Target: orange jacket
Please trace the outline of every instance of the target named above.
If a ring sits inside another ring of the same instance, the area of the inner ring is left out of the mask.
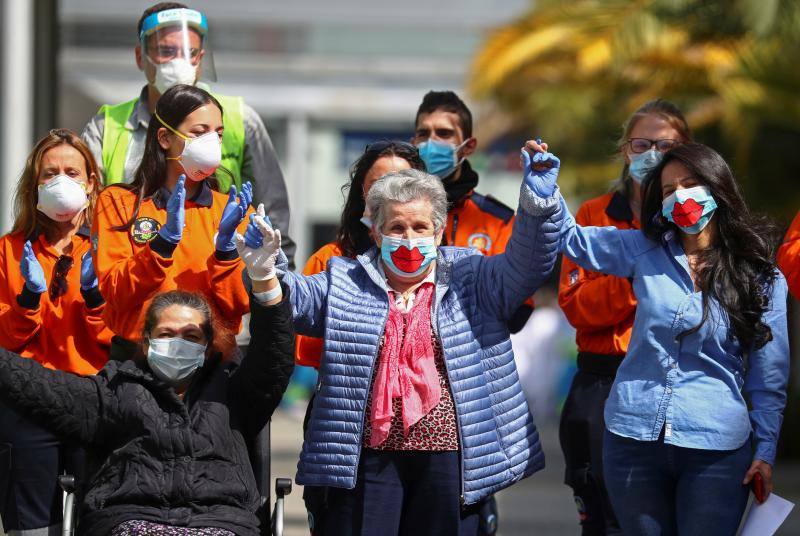
[[[101,318],[105,304],[97,289],[82,294],[80,286],[81,258],[90,248],[88,232],[84,229],[73,237],[71,255],[73,263],[66,276],[66,293],[52,300],[47,291],[39,295],[23,289],[25,282],[19,269],[25,238],[22,234],[9,234],[0,238],[0,346],[36,360],[46,367],[86,375],[95,374],[107,361],[112,334]],[[54,267],[60,255],[47,241],[43,233],[36,237],[30,237],[32,248],[49,284],[54,273]]]
[[[514,218],[514,210],[490,196],[485,196],[473,191],[448,211],[448,219],[443,238],[443,245],[450,245],[476,248],[486,255],[491,255],[502,253],[505,249],[511,234]]]
[[[790,291],[796,298],[800,299],[800,213],[798,213],[791,225],[777,254],[777,262],[787,281]]]
[[[296,345],[295,356],[297,364],[319,368],[323,347],[323,339],[301,335],[296,335]],[[311,275],[325,271],[329,260],[334,257],[343,255],[341,248],[336,242],[332,242],[325,245],[315,252],[308,260],[302,272],[305,275]]]
[[[510,237],[514,216],[513,210],[493,198],[473,192],[449,211],[447,224],[442,245],[454,245],[464,247],[475,247],[487,255],[502,253]],[[319,368],[323,345],[322,339],[298,335],[296,346],[296,364]],[[303,275],[311,275],[324,271],[330,258],[341,255],[341,248],[333,242],[322,247],[309,258],[303,270]]]
[[[100,290],[107,303],[104,315],[106,324],[118,335],[133,342],[140,339],[144,313],[152,298],[159,293],[175,289],[201,293],[207,298],[222,325],[236,334],[241,324],[241,316],[249,311],[249,300],[241,278],[244,266],[235,250],[228,255],[215,255],[215,238],[228,195],[212,191],[205,181],[197,195],[185,203],[185,225],[181,241],[176,247],[156,234],[167,218],[166,203],[169,194],[163,189],[142,201],[137,218],[127,230],[115,230],[130,220],[136,204],[136,193],[123,187],[113,186],[106,188],[98,198],[92,229],[94,252]],[[237,230],[243,233],[250,218],[246,217]]]
[[[579,352],[613,355],[624,355],[628,347],[636,309],[636,301],[631,284],[627,279],[585,270],[563,256],[560,278],[558,302],[571,325],[576,328],[576,340]],[[633,217],[627,199],[621,193],[609,193],[583,203],[574,218],[579,225],[590,226],[612,226],[622,229],[639,229],[639,222]]]

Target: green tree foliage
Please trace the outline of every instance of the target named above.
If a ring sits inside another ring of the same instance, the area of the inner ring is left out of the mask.
[[[752,205],[787,220],[800,206],[800,2],[787,0],[576,0],[570,2],[539,0],[526,15],[490,35],[474,61],[469,85],[476,99],[492,101],[510,130],[543,137],[564,161],[563,182],[567,191],[583,196],[597,194],[620,172],[621,164],[612,160],[625,118],[645,101],[659,96],[673,101],[683,109],[697,139],[719,150],[732,164]]]

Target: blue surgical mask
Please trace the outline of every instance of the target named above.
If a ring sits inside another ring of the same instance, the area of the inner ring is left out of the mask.
[[[384,266],[398,276],[408,278],[416,277],[424,273],[430,264],[437,257],[436,236],[407,239],[382,235],[381,256]]]
[[[711,219],[717,207],[716,201],[711,195],[708,186],[698,186],[690,188],[677,190],[662,201],[662,215],[677,226],[684,232],[688,234],[698,234],[705,228]]]
[[[157,377],[170,384],[177,384],[191,377],[203,364],[205,360],[206,345],[196,343],[177,337],[163,338],[149,339],[149,344],[147,356],[147,362],[150,368]]]
[[[631,162],[628,169],[629,174],[637,183],[641,183],[650,171],[660,163],[664,154],[654,148],[642,153],[630,155]]]
[[[452,143],[434,140],[430,139],[417,145],[420,157],[425,163],[427,172],[437,176],[441,179],[449,177],[463,161],[463,158],[459,160],[457,156],[458,151],[466,144],[468,140],[457,146]]]

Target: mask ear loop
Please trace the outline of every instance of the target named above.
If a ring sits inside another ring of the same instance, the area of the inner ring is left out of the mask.
[[[168,124],[159,116],[157,112],[154,112],[154,115],[163,126],[176,135],[185,140],[190,140],[191,138],[181,133],[172,127]]]
[[[178,131],[165,122],[158,114],[158,113],[154,111],[154,115],[159,122],[166,128],[173,133],[187,142],[191,139]],[[174,160],[179,161],[181,160],[181,156],[176,157],[166,157],[167,160]]]

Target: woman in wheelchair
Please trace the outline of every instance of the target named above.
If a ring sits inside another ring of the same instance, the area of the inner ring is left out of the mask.
[[[247,440],[263,427],[279,403],[293,368],[294,337],[290,306],[275,277],[255,283],[251,297],[251,343],[241,363],[225,356],[226,341],[206,300],[200,295],[175,290],[155,296],[146,313],[141,345],[118,350],[129,355],[114,355],[96,376],[83,377],[46,367],[0,348],[0,396],[5,403],[60,437],[76,440],[88,450],[89,477],[79,491],[82,496],[77,534],[150,535],[258,536],[258,492],[248,456]]]

